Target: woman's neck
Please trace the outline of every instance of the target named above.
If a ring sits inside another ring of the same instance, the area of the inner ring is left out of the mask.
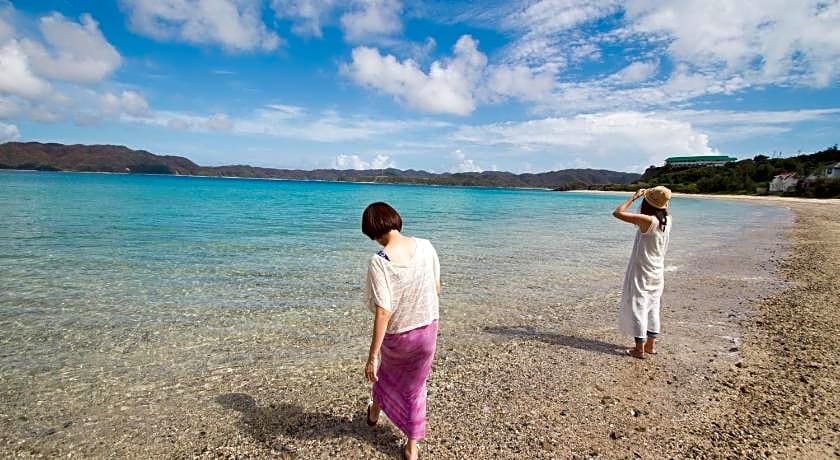
[[[391,230],[390,232],[384,235],[380,238],[377,241],[384,247],[392,246],[400,243],[407,238],[403,235],[397,230]]]

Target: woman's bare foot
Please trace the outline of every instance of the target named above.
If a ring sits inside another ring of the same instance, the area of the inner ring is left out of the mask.
[[[656,339],[649,338],[645,343],[644,346],[644,352],[650,354],[654,355],[658,353],[657,352],[655,348],[655,345]]]
[[[417,460],[419,457],[419,448],[415,440],[409,440],[406,444],[403,451],[403,459],[408,460]]]
[[[641,347],[637,347],[635,348],[626,350],[626,354],[635,358],[640,359],[645,359],[645,355],[643,349],[639,348]]]
[[[367,410],[367,419],[366,421],[368,426],[373,426],[377,425],[380,412],[381,408],[375,401],[371,401],[368,405]]]

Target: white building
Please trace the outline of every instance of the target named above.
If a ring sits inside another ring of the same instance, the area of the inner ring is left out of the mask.
[[[680,167],[703,166],[722,166],[729,163],[737,161],[737,158],[720,155],[715,156],[711,155],[707,155],[703,156],[683,156],[666,158],[665,162],[666,166]]]
[[[769,191],[772,193],[780,193],[788,191],[796,187],[796,186],[799,181],[796,177],[795,173],[784,173],[775,176],[769,185]]]
[[[826,178],[831,179],[840,179],[840,163],[838,163],[831,166],[827,167],[825,171],[825,174]]]

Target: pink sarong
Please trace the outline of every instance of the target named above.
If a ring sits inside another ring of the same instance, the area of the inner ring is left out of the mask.
[[[374,384],[372,394],[374,399],[391,422],[396,426],[410,439],[420,439],[426,436],[426,404],[427,394],[426,385],[435,352],[438,323],[434,321],[428,325],[398,334],[386,334],[380,352],[380,364],[378,370],[378,381]]]

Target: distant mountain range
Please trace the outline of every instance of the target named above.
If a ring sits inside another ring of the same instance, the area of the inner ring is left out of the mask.
[[[53,143],[23,142],[9,142],[0,145],[0,169],[24,169],[31,170],[135,173],[235,177],[368,182],[407,183],[440,185],[519,187],[550,188],[560,190],[606,184],[629,184],[641,178],[639,174],[589,169],[571,169],[533,174],[515,174],[507,172],[490,171],[462,173],[432,173],[424,171],[395,169],[355,170],[320,169],[312,170],[277,169],[240,165],[210,167],[198,165],[186,158],[178,156],[159,156],[143,150],[134,150],[118,145],[68,145]]]

